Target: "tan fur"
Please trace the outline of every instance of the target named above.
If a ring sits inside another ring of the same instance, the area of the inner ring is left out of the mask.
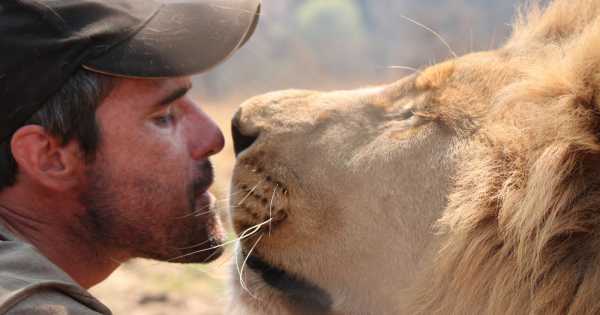
[[[429,68],[417,75],[386,86],[350,91],[325,92],[299,91],[276,92],[255,98],[243,104],[237,116],[242,133],[260,135],[256,143],[239,156],[232,185],[233,223],[239,231],[281,213],[254,250],[271,264],[322,287],[333,298],[332,314],[600,314],[600,15],[599,0],[556,0],[544,10],[534,4],[518,18],[512,38],[497,51],[470,54]],[[299,314],[281,292],[268,286],[251,269],[244,276],[252,296],[235,283],[234,308],[238,314]],[[240,245],[248,250],[257,238],[248,238]],[[272,195],[273,202],[262,201]]]
[[[455,65],[453,61],[449,61],[441,64],[430,67],[423,71],[416,79],[415,84],[416,89],[421,90],[427,90],[436,89],[441,87],[445,85],[446,81],[451,77],[455,69]]]
[[[477,136],[464,153],[455,190],[449,199],[450,203],[439,223],[446,238],[435,265],[425,276],[427,284],[417,286],[417,300],[412,313],[431,314],[596,314],[600,312],[599,244],[600,210],[600,160],[598,139],[600,123],[596,95],[600,89],[597,77],[600,59],[600,4],[596,1],[556,1],[540,16],[535,9],[525,26],[520,26],[504,51],[511,62],[522,71],[521,78],[500,89],[482,120]]]

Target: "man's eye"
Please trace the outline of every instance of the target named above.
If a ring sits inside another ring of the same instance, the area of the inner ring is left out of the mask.
[[[165,114],[167,115],[158,116],[152,119],[157,126],[162,127],[167,127],[173,124],[175,118],[173,114]]]

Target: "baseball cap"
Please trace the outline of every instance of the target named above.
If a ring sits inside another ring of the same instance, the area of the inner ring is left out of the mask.
[[[0,142],[5,141],[41,107],[47,99],[57,92],[70,76],[83,67],[88,70],[115,76],[138,78],[161,78],[191,75],[203,72],[225,60],[243,45],[253,33],[258,21],[260,10],[260,0],[0,0]]]

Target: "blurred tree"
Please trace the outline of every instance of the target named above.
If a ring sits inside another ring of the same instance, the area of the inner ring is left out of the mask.
[[[353,0],[330,0],[326,1],[318,0],[310,0],[304,2],[298,9],[296,16],[296,22],[299,29],[307,40],[313,41],[319,43],[331,41],[333,39],[338,38],[342,40],[361,40],[364,36],[364,22],[361,12]]]
[[[366,33],[363,15],[355,0],[307,0],[299,6],[295,15],[296,25],[298,32],[308,48],[302,54],[311,54],[315,64],[324,72],[344,76],[350,73],[353,65],[349,60],[355,60],[364,54],[364,48]]]
[[[195,90],[206,99],[242,98],[275,89],[290,88],[315,88],[322,89],[345,88],[361,85],[389,82],[406,75],[408,71],[389,66],[424,67],[431,63],[449,58],[450,53],[443,43],[430,32],[402,17],[408,17],[438,32],[459,55],[469,52],[496,47],[501,44],[509,33],[512,13],[516,4],[526,0],[505,0],[501,1],[481,0],[263,0],[263,11],[257,31],[247,45],[227,62],[213,70],[195,78]]]
[[[358,6],[362,14],[364,21],[365,28],[367,32],[372,32],[375,30],[376,24],[376,18],[373,14],[372,9],[371,11],[372,5],[372,0],[356,0]]]

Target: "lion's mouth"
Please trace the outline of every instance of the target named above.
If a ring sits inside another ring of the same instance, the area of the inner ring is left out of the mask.
[[[326,314],[332,309],[332,301],[331,297],[325,290],[314,284],[295,275],[293,275],[280,268],[274,266],[268,263],[256,255],[250,255],[247,259],[247,266],[255,272],[260,275],[265,283],[283,293],[292,308],[297,309],[299,313],[306,314]]]

